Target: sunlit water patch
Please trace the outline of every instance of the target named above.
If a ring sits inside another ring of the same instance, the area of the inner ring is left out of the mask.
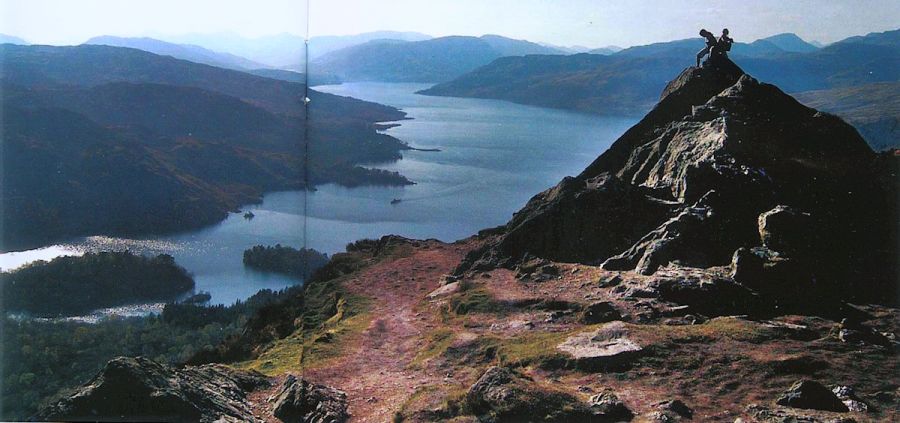
[[[154,314],[161,314],[166,303],[146,303],[142,304],[128,305],[99,309],[85,315],[61,317],[30,317],[24,314],[10,314],[9,317],[16,319],[29,319],[41,322],[71,322],[95,324],[105,319],[112,318],[119,318],[142,317]]]
[[[82,255],[84,251],[79,247],[72,245],[54,245],[46,247],[18,252],[11,252],[0,254],[0,270],[7,271],[16,269],[26,264],[39,260],[48,261],[61,256],[78,256]]]

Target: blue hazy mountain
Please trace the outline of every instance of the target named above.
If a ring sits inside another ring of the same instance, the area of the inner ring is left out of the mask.
[[[822,47],[804,40],[795,34],[791,33],[783,33],[764,38],[762,40],[767,41],[784,51],[791,52],[806,53],[814,51]]]
[[[133,48],[156,54],[170,56],[176,58],[223,68],[238,70],[257,75],[291,82],[308,83],[312,86],[319,85],[340,83],[340,79],[333,75],[313,75],[308,81],[305,73],[291,70],[266,68],[266,65],[228,53],[217,52],[198,46],[171,43],[151,38],[133,38],[109,36],[98,36],[90,39],[83,44],[112,46]]]
[[[612,45],[603,47],[588,50],[587,53],[595,54],[608,55],[614,54],[618,52],[624,50],[620,47]]]
[[[263,64],[267,67],[301,71],[305,71],[307,57],[305,40],[302,36],[286,33],[254,38],[245,37],[232,32],[221,32],[205,34],[196,33],[179,35],[161,35],[157,37],[170,42],[198,45],[216,51],[231,53]],[[344,48],[380,39],[393,39],[405,41],[418,41],[430,39],[428,35],[414,32],[376,31],[354,35],[312,37],[309,42],[310,59]]]
[[[309,43],[309,58],[313,59],[334,51],[375,40],[423,41],[433,38],[426,34],[415,32],[381,31],[370,32],[353,35],[327,36],[321,36],[311,37]]]
[[[443,37],[414,42],[395,40],[377,40],[331,52],[310,62],[310,72],[333,74],[346,81],[428,82],[446,81],[489,63],[495,59],[506,56],[517,56],[535,54],[562,54],[562,51],[527,41],[514,39],[493,35],[487,35],[480,37],[458,36]]]
[[[221,32],[206,34],[197,33],[178,35],[160,35],[156,37],[165,41],[181,44],[188,44],[200,46],[214,51],[225,52],[251,60],[266,65],[261,67],[280,68],[299,71],[304,71],[306,58],[305,39],[299,35],[284,33],[254,38],[248,38],[232,32]]]
[[[686,56],[695,54],[705,47],[705,41],[698,37],[631,47],[614,53],[621,56],[634,57],[673,56]],[[766,57],[788,53],[794,51],[784,49],[770,39],[762,39],[749,43],[735,42],[730,55],[734,56],[757,57]],[[796,47],[788,43],[782,43],[790,47]]]
[[[165,55],[194,62],[225,68],[242,70],[257,69],[265,67],[265,65],[233,54],[219,52],[195,45],[171,43],[153,38],[143,37],[138,38],[110,36],[106,35],[91,38],[83,44],[103,45],[134,48],[160,55]]]
[[[524,40],[513,39],[493,34],[486,34],[478,38],[486,42],[502,56],[521,56],[533,54],[564,54],[565,52],[561,50]]]
[[[539,44],[553,49],[558,50],[564,54],[573,54],[589,52],[592,48],[580,45],[561,46],[549,43],[539,43]]]
[[[0,34],[0,44],[8,43],[10,44],[25,45],[29,45],[29,43],[23,39],[19,37],[14,36],[5,34]]]

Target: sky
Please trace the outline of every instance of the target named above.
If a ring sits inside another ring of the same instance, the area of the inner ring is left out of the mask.
[[[693,37],[701,27],[717,32],[726,26],[737,41],[749,41],[783,32],[793,32],[805,39],[829,43],[851,36],[900,28],[900,0],[738,0],[692,1],[660,0],[647,1],[569,0],[307,0],[131,0],[0,0],[0,33],[19,36],[32,43],[55,44],[78,44],[95,35],[144,36],[233,31],[248,38],[287,32],[301,36],[346,35],[378,30],[416,31],[435,36],[497,34],[515,38],[566,46],[577,45],[596,47],[611,45],[628,46]]]

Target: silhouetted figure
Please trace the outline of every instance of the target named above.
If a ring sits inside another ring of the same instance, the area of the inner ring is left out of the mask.
[[[706,45],[701,51],[697,53],[697,66],[699,67],[702,58],[711,52],[712,49],[716,46],[718,42],[714,35],[710,32],[702,28],[698,34],[706,39]]]
[[[722,30],[722,35],[718,39],[715,44],[710,53],[710,57],[716,56],[727,57],[727,52],[730,51],[733,43],[733,39],[729,37],[729,30],[726,28]]]

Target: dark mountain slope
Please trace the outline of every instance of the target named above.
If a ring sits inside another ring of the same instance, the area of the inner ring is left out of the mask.
[[[398,174],[359,167],[359,163],[397,159],[406,146],[398,140],[376,132],[374,122],[400,119],[405,115],[393,108],[348,98],[311,92],[310,109],[318,118],[306,131],[303,108],[289,104],[306,90],[304,86],[159,56],[131,49],[100,46],[56,48],[42,46],[24,47],[1,45],[4,61],[2,84],[4,150],[3,155],[3,250],[39,245],[73,236],[98,234],[135,235],[188,229],[216,222],[243,204],[258,201],[266,191],[307,188],[303,175],[313,184],[332,182],[352,186],[367,184],[404,184],[410,182]],[[111,69],[107,72],[81,55],[100,56]],[[304,144],[309,145],[309,169],[304,169]],[[202,87],[227,87],[219,91]]]
[[[526,104],[583,111],[591,113],[636,115],[646,111],[656,99],[660,85],[664,85],[671,74],[683,67],[683,60],[669,57],[644,57],[623,59],[612,56],[580,54],[567,56],[537,55],[501,58],[455,80],[435,85],[419,94],[500,99]]]
[[[214,186],[187,175],[179,175],[159,156],[122,133],[102,127],[78,114],[60,109],[39,109],[28,111],[7,105],[4,109],[4,128],[3,181],[4,185],[3,246],[9,248],[26,245],[38,245],[67,236],[96,233],[122,233],[171,230],[179,227],[210,223],[225,216],[224,211],[235,207],[226,194]]]
[[[334,74],[346,81],[430,82],[449,80],[504,56],[540,53],[545,54],[558,54],[558,50],[521,40],[516,40],[493,35],[487,35],[482,37],[450,36],[415,42],[407,42],[395,40],[375,40],[329,53],[313,60],[309,68],[312,73]]]
[[[236,98],[197,88],[158,84],[116,82],[87,88],[73,88],[53,90],[28,90],[8,85],[9,92],[4,93],[4,98],[15,104],[29,104],[35,107],[57,107],[76,111],[97,122],[117,126],[136,126],[153,130],[160,135],[171,137],[191,137],[199,140],[220,141],[239,146],[281,150],[296,149],[302,140],[303,135],[300,123],[293,119],[285,119]]]
[[[838,115],[854,125],[867,140],[874,149],[879,150],[894,148],[900,148],[900,82],[885,82],[834,89],[810,91],[794,94],[797,99],[806,105]]]
[[[4,61],[3,76],[7,82],[27,87],[50,88],[71,85],[89,87],[114,82],[152,83],[195,87],[236,97],[276,112],[302,115],[303,110],[301,101],[305,86],[256,76],[237,71],[199,64],[166,56],[162,56],[135,49],[89,45],[70,47],[32,46],[27,47],[4,45],[0,49]]]
[[[303,117],[302,95],[306,90],[304,85],[196,63],[127,48],[88,45],[69,47],[1,45],[0,52],[3,62],[2,76],[8,82],[25,87],[54,88],[73,85],[89,87],[114,82],[149,83],[194,87],[235,97],[273,112]],[[374,117],[378,120],[395,120],[401,115],[393,108],[353,99],[339,97],[310,90],[309,95],[312,101],[326,101],[341,108],[323,108],[318,113],[352,118],[364,109],[368,117]]]
[[[888,288],[896,278],[896,203],[895,158],[876,156],[854,129],[836,117],[807,108],[772,85],[759,83],[727,60],[714,66],[688,69],[668,85],[656,107],[581,173],[534,197],[483,249],[470,255],[458,271],[514,265],[531,257],[600,264],[609,269],[651,274],[670,263],[699,268],[728,265],[734,257],[756,256],[761,263],[774,255],[790,261],[770,264],[768,279],[794,278],[780,293],[815,286],[815,295],[870,296],[886,302],[894,298],[873,286]],[[775,224],[766,221],[773,213],[788,223],[778,225],[778,243],[766,236]],[[768,294],[773,287],[759,287]]]

